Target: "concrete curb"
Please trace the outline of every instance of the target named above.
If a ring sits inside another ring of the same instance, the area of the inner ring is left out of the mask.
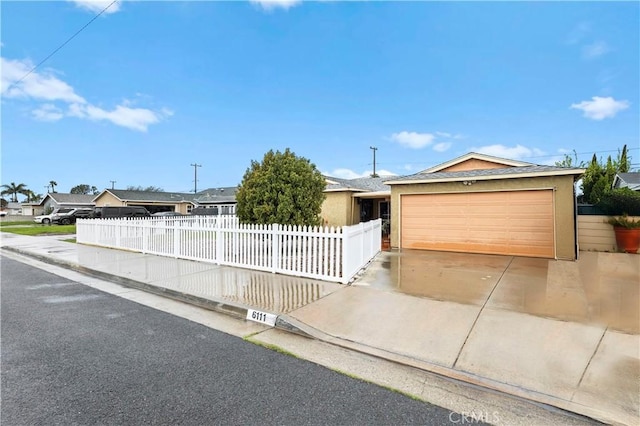
[[[592,407],[586,406],[550,395],[522,388],[476,375],[471,373],[442,366],[399,353],[395,353],[338,337],[325,333],[288,316],[278,320],[287,323],[289,328],[296,329],[298,334],[304,335],[328,343],[354,351],[373,356],[406,366],[433,373],[445,378],[463,382],[489,390],[510,395],[514,397],[575,414],[576,415],[590,418],[606,424],[621,425],[627,424],[611,418],[605,413]]]
[[[276,328],[310,338],[318,340],[351,350],[422,370],[430,372],[449,379],[460,381],[494,391],[511,395],[515,397],[591,418],[607,424],[624,424],[618,419],[613,419],[605,413],[593,407],[586,406],[550,395],[525,389],[463,371],[427,362],[404,354],[390,352],[361,343],[337,337],[324,332],[301,322],[285,313],[277,316]],[[83,274],[154,294],[232,316],[241,319],[246,319],[247,311],[253,307],[222,300],[214,300],[200,297],[174,290],[156,286],[116,275],[84,267],[74,263],[60,260],[5,245],[2,249],[50,264],[72,270]]]

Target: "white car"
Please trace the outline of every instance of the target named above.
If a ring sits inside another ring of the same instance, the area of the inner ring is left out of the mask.
[[[8,213],[5,211],[0,211],[0,217],[4,217],[7,216]]]
[[[43,215],[35,216],[34,218],[34,222],[39,223],[45,224],[49,224],[52,223],[52,216],[59,213],[66,213],[71,211],[74,209],[68,208],[63,208],[59,209],[55,209],[54,211],[47,215]]]

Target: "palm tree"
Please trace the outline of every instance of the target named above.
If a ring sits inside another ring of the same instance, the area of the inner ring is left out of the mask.
[[[37,202],[42,199],[42,195],[41,194],[37,194],[34,192],[30,190],[26,190],[24,194],[27,197],[26,200],[27,203],[33,203]]]
[[[21,183],[16,185],[13,181],[9,184],[7,184],[0,186],[4,189],[1,192],[2,195],[11,195],[12,202],[17,202],[17,195],[20,194],[26,195],[26,191],[28,191],[26,185]]]
[[[53,193],[57,192],[55,190],[55,186],[58,185],[56,181],[52,180],[49,182],[49,186],[52,188],[51,191]]]

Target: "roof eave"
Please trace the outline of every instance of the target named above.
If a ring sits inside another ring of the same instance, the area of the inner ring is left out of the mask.
[[[326,189],[322,191],[324,192],[366,192],[365,190],[357,188],[335,188],[333,189]]]
[[[540,172],[526,173],[510,174],[478,176],[469,176],[448,178],[432,179],[423,179],[407,180],[389,181],[385,183],[388,185],[415,184],[426,183],[460,182],[473,180],[478,181],[506,179],[529,178],[534,177],[561,176],[579,176],[585,173],[585,169],[571,169],[569,170],[564,170],[548,172]]]
[[[471,152],[461,156],[440,164],[431,167],[420,172],[423,173],[434,173],[452,166],[461,163],[470,159],[477,159],[513,167],[529,166],[534,164],[531,163],[515,160],[506,159],[485,154]]]
[[[372,197],[383,197],[392,195],[390,190],[387,191],[381,191],[363,192],[352,195],[355,197],[361,198]]]

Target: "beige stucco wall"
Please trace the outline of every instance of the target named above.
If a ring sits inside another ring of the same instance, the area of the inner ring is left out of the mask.
[[[351,225],[353,222],[353,209],[352,192],[346,191],[342,192],[329,192],[325,193],[326,197],[322,205],[321,216],[325,226],[342,226]]]
[[[468,160],[451,166],[438,171],[441,172],[446,172],[463,171],[483,169],[491,169],[511,167],[503,164],[476,159],[470,159]]]
[[[127,205],[109,192],[105,192],[99,196],[95,201],[95,207],[114,206],[122,206]]]
[[[176,212],[187,214],[187,205],[190,203],[184,202],[178,202],[173,204],[166,202],[132,202],[128,203],[119,199],[112,194],[107,192],[105,192],[98,197],[95,202],[96,207],[111,206],[124,206],[128,205],[141,206],[152,206],[156,205],[167,206],[172,206]]]
[[[399,247],[400,214],[400,199],[402,194],[452,193],[509,190],[538,189],[555,189],[555,206],[556,258],[575,260],[575,234],[573,176],[555,176],[551,177],[521,178],[484,181],[478,181],[469,187],[460,182],[452,182],[425,184],[391,185],[391,241],[392,247]]]
[[[580,250],[606,252],[617,252],[618,250],[613,227],[606,222],[609,216],[591,215],[578,215],[578,241]],[[640,220],[640,217],[633,217],[634,220]]]

